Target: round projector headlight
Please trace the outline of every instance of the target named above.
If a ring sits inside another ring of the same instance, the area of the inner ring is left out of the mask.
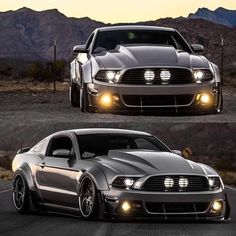
[[[204,74],[205,75],[203,71],[199,70],[196,70],[194,73],[194,77],[197,82],[202,82],[200,81],[204,78]]]
[[[126,178],[125,180],[124,178],[124,183],[126,187],[130,187],[134,184],[134,180],[131,178]]]
[[[174,180],[172,178],[168,177],[166,177],[164,181],[164,186],[167,188],[173,187],[174,183]]]
[[[106,73],[106,77],[108,80],[109,81],[113,81],[115,79],[116,75],[117,74],[113,71],[107,71]]]

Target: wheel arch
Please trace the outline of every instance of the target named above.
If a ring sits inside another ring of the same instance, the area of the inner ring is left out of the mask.
[[[88,170],[87,170],[83,172],[83,173],[80,177],[79,182],[81,183],[83,179],[87,176],[91,178],[93,181],[98,191],[104,191],[109,190],[109,186],[108,185],[107,180],[102,170],[98,168],[93,168]],[[80,189],[79,190],[80,192]]]
[[[88,83],[92,83],[92,74],[91,63],[89,60],[88,62],[83,65],[82,64],[81,71],[81,75],[83,82],[87,84]]]
[[[29,166],[25,163],[23,165],[16,170],[14,174],[14,179],[18,174],[19,176],[19,174],[23,176],[27,182],[28,186],[30,191],[35,191],[35,187],[32,175],[32,173]]]

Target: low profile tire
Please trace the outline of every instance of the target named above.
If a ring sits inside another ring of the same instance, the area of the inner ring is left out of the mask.
[[[73,107],[79,107],[80,103],[80,92],[77,87],[75,83],[71,83],[69,93],[70,98],[70,102]]]
[[[80,90],[80,108],[81,112],[89,112],[89,105],[88,98],[87,85],[85,84],[83,84],[82,88]]]
[[[217,102],[217,106],[214,111],[215,114],[218,114],[222,112],[223,108],[223,96],[222,92],[219,92],[218,95]]]
[[[82,219],[90,220],[94,220],[98,219],[99,212],[98,199],[98,192],[96,187],[91,177],[87,176],[85,177],[84,177],[81,183],[81,187],[79,197],[79,205],[81,216],[84,218]]]
[[[14,179],[13,182],[13,202],[17,211],[22,214],[25,214],[29,212],[30,210],[30,199],[29,188],[27,182],[23,176],[24,175],[18,174],[17,174]]]

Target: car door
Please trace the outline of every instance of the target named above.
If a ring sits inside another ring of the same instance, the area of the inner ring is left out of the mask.
[[[48,204],[53,204],[71,207],[78,207],[77,189],[77,185],[76,176],[78,172],[73,168],[77,162],[77,158],[75,152],[74,153],[75,147],[72,137],[66,136],[58,136],[53,138],[52,138],[48,145],[45,157],[39,164],[37,169],[36,176],[38,187],[40,191],[41,196],[44,202]],[[70,153],[70,155],[61,155],[64,153]]]

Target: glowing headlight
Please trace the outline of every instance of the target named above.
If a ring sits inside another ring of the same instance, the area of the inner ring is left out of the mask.
[[[187,178],[183,178],[183,177],[179,179],[179,186],[182,188],[184,188],[188,186],[188,179]]]
[[[164,182],[164,186],[167,188],[173,187],[174,183],[174,180],[172,178],[168,177],[166,178],[165,178]]]
[[[138,185],[136,185],[137,180],[141,178],[139,177],[128,177],[120,176],[118,177],[113,181],[112,186],[115,187],[119,188],[128,189],[132,187],[133,189],[134,185],[136,189],[139,188],[142,183],[138,183]]]
[[[220,188],[220,179],[217,177],[209,177],[208,180],[208,182],[210,190],[216,190]]]
[[[197,83],[202,83],[200,82],[204,79],[204,75],[205,75],[203,71],[201,70],[197,70],[195,71],[194,72],[194,77]]]
[[[106,77],[108,80],[109,81],[113,81],[114,80],[116,76],[116,72],[114,71],[107,71],[106,73]]]
[[[130,187],[134,184],[134,180],[131,178],[126,178],[124,181],[124,185],[125,183],[126,187]]]

